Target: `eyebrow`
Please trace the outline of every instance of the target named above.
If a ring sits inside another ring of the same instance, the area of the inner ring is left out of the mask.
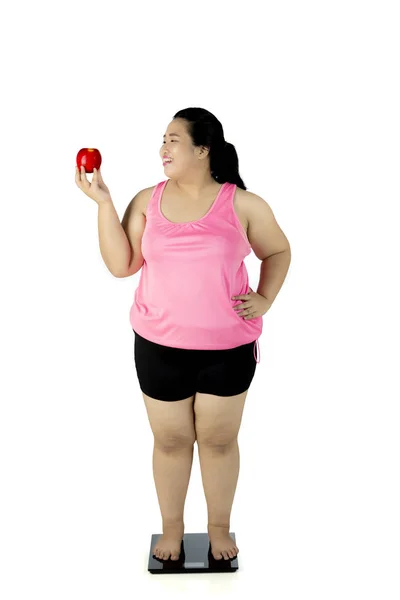
[[[180,135],[176,133],[172,133],[168,134],[171,136],[175,136],[180,137]],[[165,137],[166,137],[166,135],[162,136]]]

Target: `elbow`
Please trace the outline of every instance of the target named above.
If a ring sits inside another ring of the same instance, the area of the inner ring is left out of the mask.
[[[110,273],[116,278],[122,278],[127,277],[129,272],[129,268],[122,271],[123,270],[115,270],[109,269]]]
[[[112,275],[117,278],[124,278],[129,277],[129,276],[134,274],[135,273],[131,271],[133,270],[126,270],[128,271],[120,272],[113,272]]]
[[[136,274],[142,267],[144,263],[144,260],[141,260],[140,263],[132,263],[127,269],[122,272],[114,272],[113,275],[118,278],[124,278],[129,277]]]

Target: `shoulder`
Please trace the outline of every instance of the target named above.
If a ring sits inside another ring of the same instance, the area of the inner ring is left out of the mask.
[[[236,196],[236,200],[238,208],[240,211],[246,218],[249,224],[254,220],[260,217],[261,214],[272,213],[271,207],[269,205],[262,197],[248,190],[244,190],[238,187],[237,186]]]
[[[244,190],[238,187],[237,186],[237,190],[236,194],[240,202],[249,206],[254,206],[258,205],[262,203],[267,204],[265,200],[260,196],[248,190]]]
[[[238,204],[241,210],[243,210],[247,217],[249,218],[253,217],[257,218],[257,214],[261,213],[273,212],[270,206],[266,200],[257,194],[252,193],[247,190],[243,190],[238,187],[236,192],[236,196]]]

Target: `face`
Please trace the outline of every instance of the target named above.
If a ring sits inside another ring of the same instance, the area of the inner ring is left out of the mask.
[[[179,179],[184,174],[186,178],[190,172],[194,172],[205,165],[205,160],[199,160],[199,156],[205,158],[207,151],[203,148],[198,148],[193,145],[192,140],[187,132],[185,120],[176,118],[168,126],[163,139],[163,143],[160,150],[161,161],[166,156],[173,160],[172,162],[164,164],[164,172],[167,177],[174,179]]]

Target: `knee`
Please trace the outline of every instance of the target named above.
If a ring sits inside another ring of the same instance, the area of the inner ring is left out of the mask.
[[[230,434],[219,432],[212,433],[208,432],[201,435],[197,434],[197,440],[198,446],[207,447],[216,451],[223,452],[229,451],[238,441],[236,434]]]
[[[164,452],[171,452],[192,447],[193,448],[195,441],[195,435],[187,434],[175,433],[165,432],[160,432],[154,433],[154,443],[156,447],[160,449]]]

